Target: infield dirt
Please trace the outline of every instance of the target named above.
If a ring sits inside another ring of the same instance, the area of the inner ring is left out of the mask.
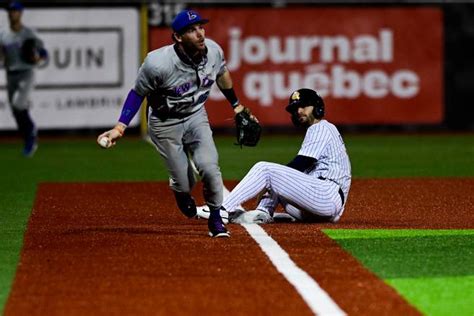
[[[214,315],[221,314],[250,315],[254,314],[311,315],[310,310],[292,287],[275,269],[256,244],[240,225],[229,225],[233,237],[227,240],[215,240],[208,238],[206,221],[185,219],[176,208],[166,183],[122,183],[44,183],[39,186],[33,210],[28,225],[16,277],[4,313],[8,315],[24,315],[145,314]],[[430,229],[473,228],[474,179],[404,179],[354,180],[345,213],[339,224],[271,224],[263,227],[287,252],[295,262],[321,285],[343,310],[352,315],[419,315],[417,310],[320,230],[324,228],[417,228]],[[230,188],[236,182],[227,182]]]

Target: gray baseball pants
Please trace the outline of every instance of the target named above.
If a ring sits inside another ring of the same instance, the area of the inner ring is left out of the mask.
[[[9,71],[7,74],[7,86],[9,102],[13,110],[21,111],[29,109],[30,105],[29,99],[32,91],[34,87],[34,70],[25,70],[23,71]]]
[[[213,138],[207,114],[203,106],[201,109],[185,118],[179,119],[168,119],[164,122],[151,113],[148,120],[149,130],[149,134],[158,151],[164,160],[170,177],[170,186],[174,191],[189,193],[191,192],[196,181],[194,175],[189,159],[192,159],[198,171],[203,183],[204,190],[203,194],[207,204],[212,210],[221,206],[223,198],[223,184],[221,172],[218,163],[218,153]]]

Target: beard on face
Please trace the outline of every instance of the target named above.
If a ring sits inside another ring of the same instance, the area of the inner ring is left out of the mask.
[[[182,45],[185,51],[188,55],[189,56],[193,58],[195,57],[202,56],[205,54],[206,50],[206,46],[204,45],[201,46],[199,43],[195,42],[188,41],[184,41],[183,40]]]
[[[312,125],[313,124],[315,119],[312,113],[307,116],[306,115],[300,116],[297,112],[293,112],[291,115],[291,120],[294,125],[300,127],[304,127],[306,128]]]
[[[309,127],[310,126],[315,122],[315,118],[313,114],[314,113],[309,113],[311,114],[300,116],[299,115],[299,119],[301,126]]]

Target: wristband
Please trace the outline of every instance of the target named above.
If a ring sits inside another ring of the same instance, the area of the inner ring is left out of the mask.
[[[233,108],[237,107],[239,104],[240,103],[237,97],[233,88],[228,88],[230,89],[221,89],[222,92]]]
[[[129,93],[124,103],[121,114],[119,120],[119,122],[123,123],[126,126],[128,126],[130,122],[136,114],[138,111],[143,101],[144,97],[138,94],[132,89]]]

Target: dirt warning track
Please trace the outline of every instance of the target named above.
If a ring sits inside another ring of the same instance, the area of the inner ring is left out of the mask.
[[[5,310],[5,315],[53,315],[116,314],[189,315],[246,314],[310,315],[311,311],[294,289],[274,267],[259,247],[241,226],[229,225],[233,237],[226,240],[213,240],[207,237],[206,221],[185,219],[176,208],[166,183],[108,183],[66,184],[50,183],[40,185],[26,234],[17,274]],[[360,180],[354,182],[345,214],[340,224],[277,224],[265,226],[265,230],[284,248],[297,264],[319,283],[344,311],[350,314],[370,315],[397,314],[419,314],[416,310],[381,280],[376,277],[322,232],[320,228],[466,228],[474,222],[471,214],[459,215],[473,205],[473,198],[465,194],[474,190],[474,181],[462,179],[432,180]],[[448,188],[457,188],[456,194],[445,194]],[[410,187],[411,191],[399,191]],[[462,195],[464,200],[456,201]]]

